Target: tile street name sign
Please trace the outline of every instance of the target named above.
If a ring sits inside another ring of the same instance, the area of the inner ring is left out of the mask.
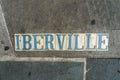
[[[15,51],[108,51],[108,45],[109,35],[106,33],[72,33],[74,34],[70,33],[39,33],[35,34],[16,34],[14,35],[15,41]]]

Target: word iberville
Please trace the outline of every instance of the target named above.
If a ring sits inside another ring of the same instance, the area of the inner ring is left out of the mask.
[[[108,51],[108,45],[109,35],[105,33],[72,33],[74,34],[70,33],[39,33],[35,34],[16,34],[14,35],[15,39],[15,51]]]

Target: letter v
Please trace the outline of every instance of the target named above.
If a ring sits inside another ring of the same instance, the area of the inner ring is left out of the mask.
[[[60,50],[64,49],[63,48],[65,37],[64,33],[61,37],[61,34],[57,34],[58,43],[59,47]],[[62,37],[62,41],[61,39]]]

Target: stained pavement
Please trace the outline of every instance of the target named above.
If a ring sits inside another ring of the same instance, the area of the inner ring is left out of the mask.
[[[22,80],[20,79],[27,80],[27,79],[32,80],[36,79],[39,80],[55,80],[71,80],[81,80],[79,79],[83,80],[83,77],[86,77],[86,80],[119,80],[120,78],[120,59],[119,61],[120,55],[120,48],[119,50],[120,44],[120,0],[68,0],[70,1],[62,0],[1,0],[0,15],[0,42],[1,40],[0,49],[0,60],[6,62],[0,62],[0,80]],[[52,52],[46,52],[46,54],[42,53],[43,54],[38,54],[39,52],[33,54],[28,52],[29,54],[24,53],[26,52],[21,52],[19,53],[14,51],[14,34],[17,33],[61,33],[64,32],[73,33],[80,32],[78,33],[94,32],[109,33],[110,37],[109,50],[108,52],[67,52],[60,53]],[[86,73],[83,69],[84,66],[85,68],[85,64],[84,64],[80,62],[77,64],[71,62],[70,64],[64,63],[48,62],[50,63],[44,62],[44,63],[40,61],[41,62],[18,62],[20,56],[22,57],[29,56],[29,57],[33,56],[38,57],[36,56],[59,57],[78,57],[76,58],[87,57],[91,59],[87,59],[86,63]],[[53,70],[53,74],[44,74],[40,75],[41,72],[47,71],[45,70],[52,72],[51,70]],[[67,70],[66,67],[70,70],[63,72],[60,71],[63,69]],[[17,62],[13,61],[12,62],[17,55]],[[54,69],[50,67],[46,67],[51,65],[55,68]],[[70,68],[73,64],[76,68]],[[57,72],[56,73],[56,69],[61,70]],[[101,58],[99,59],[94,59],[96,58]],[[84,71],[86,74],[85,76]]]

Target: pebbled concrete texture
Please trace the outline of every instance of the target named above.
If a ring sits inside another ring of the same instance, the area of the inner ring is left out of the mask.
[[[40,79],[46,80],[50,79],[55,80],[83,80],[83,74],[85,78],[85,73],[86,71],[86,80],[120,80],[120,60],[118,59],[87,59],[87,69],[88,70],[84,71],[85,65],[86,64],[74,62],[78,60],[73,61],[72,63],[70,59],[68,63],[48,62],[39,62],[42,61],[50,61],[48,60],[54,61],[54,57],[67,57],[71,58],[72,57],[76,58],[77,57],[103,58],[120,58],[120,48],[119,50],[120,44],[120,0],[1,0],[1,4],[2,8],[0,6],[0,60],[3,61],[26,61],[26,57],[27,55],[27,61],[40,61],[38,62],[0,62],[0,80],[34,80],[42,80]],[[14,37],[13,37],[15,33],[59,33],[66,33],[64,32],[70,33],[77,33],[77,32],[81,33],[92,32],[109,33],[110,37],[109,50],[108,52],[63,52],[46,52],[39,54],[41,52],[35,52],[37,53],[31,52],[32,53],[26,52],[14,52]],[[47,59],[49,58],[44,59],[45,56],[50,58],[51,57],[53,59]],[[38,58],[33,58],[31,58],[31,56],[34,56]],[[17,57],[11,57],[15,54]],[[20,57],[25,57],[25,58],[18,58]],[[61,61],[65,61],[63,58]],[[11,43],[12,40],[12,45]]]
[[[12,43],[11,42],[9,33],[7,27],[4,17],[4,13],[3,15],[1,4],[0,7],[0,57],[5,56],[13,56],[14,54],[13,55],[13,50]]]
[[[56,51],[52,52],[48,51],[44,52],[14,52],[17,57],[32,57],[30,56],[39,57],[54,57],[52,56],[59,57],[74,57],[80,58],[78,57],[99,58],[119,58],[120,56],[120,48],[119,50],[120,44],[120,0],[102,0],[104,1],[98,0],[68,0],[70,1],[62,0],[17,0],[19,1],[13,0],[1,0],[1,4],[6,22],[7,26],[13,46],[13,51],[14,49],[14,34],[17,33],[109,33],[110,36],[109,41],[109,51],[101,52],[93,51],[73,52],[58,52]]]
[[[75,62],[64,62],[66,63],[62,62],[0,62],[0,80],[83,80],[84,66],[83,64],[85,63]]]
[[[86,72],[87,70],[86,75],[87,73],[86,80],[120,80],[120,59],[87,59],[87,67]]]

